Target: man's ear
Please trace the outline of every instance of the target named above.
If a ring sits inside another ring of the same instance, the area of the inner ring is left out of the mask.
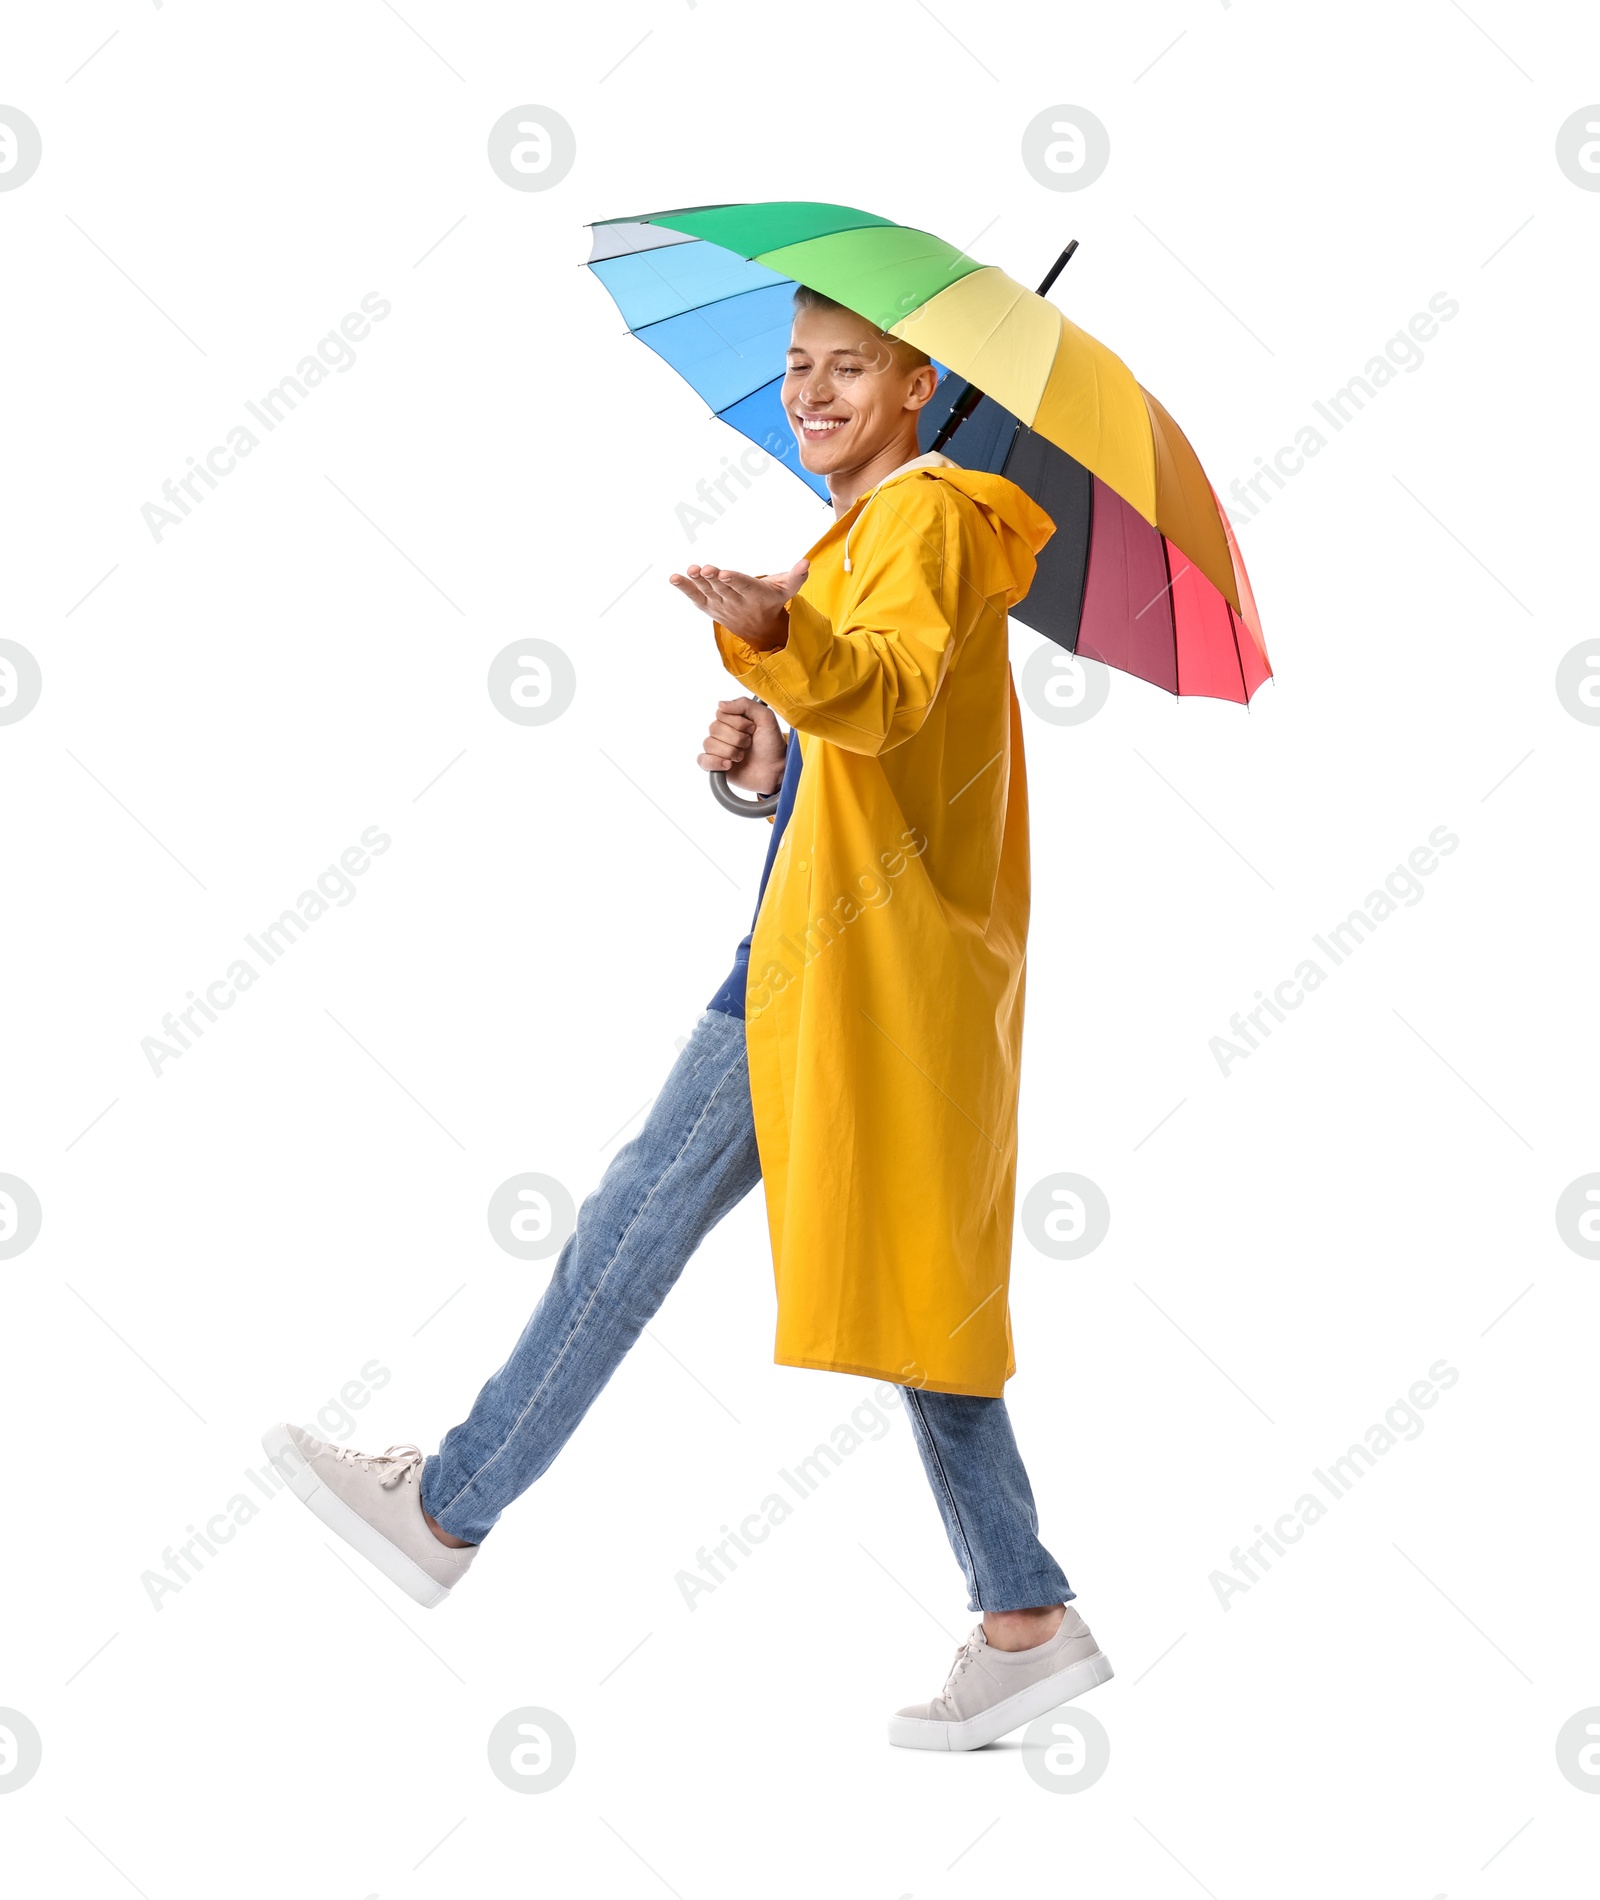
[[[912,392],[906,407],[916,410],[926,405],[937,391],[939,378],[931,363],[920,367],[915,371]]]

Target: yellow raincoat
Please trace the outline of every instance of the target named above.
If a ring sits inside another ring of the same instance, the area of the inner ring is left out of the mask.
[[[750,1081],[777,1283],[777,1363],[873,1376],[936,1391],[996,1397],[1014,1370],[1007,1296],[1016,1168],[1016,1129],[1030,881],[1023,734],[1008,659],[1007,610],[1026,595],[1053,522],[1015,483],[928,455],[904,465],[858,501],[809,549],[809,576],[790,606],[786,645],[762,654],[718,623],[715,636],[727,669],[792,725],[804,759],[798,790],[755,924],[745,1004]]]

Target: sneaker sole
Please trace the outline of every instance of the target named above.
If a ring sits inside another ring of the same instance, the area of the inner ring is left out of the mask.
[[[286,1425],[280,1424],[263,1433],[261,1444],[288,1487],[329,1529],[362,1555],[417,1603],[430,1609],[450,1596],[451,1587],[437,1581],[317,1478],[293,1440]]]
[[[1114,1672],[1107,1656],[1098,1651],[962,1722],[944,1722],[896,1715],[889,1720],[888,1739],[892,1746],[954,1752],[981,1748],[1112,1678]]]

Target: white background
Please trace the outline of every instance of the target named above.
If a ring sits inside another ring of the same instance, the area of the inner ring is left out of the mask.
[[[1557,699],[1557,661],[1593,636],[1594,236],[1600,203],[1557,169],[1556,128],[1600,93],[1600,27],[1577,7],[1396,4],[751,8],[723,0],[567,9],[121,3],[13,17],[2,94],[41,128],[44,163],[0,204],[4,273],[3,633],[40,661],[42,700],[1,735],[8,995],[1,1165],[41,1197],[41,1237],[0,1266],[7,1485],[0,1699],[41,1731],[43,1768],[0,1804],[12,1892],[145,1895],[838,1894],[1454,1895],[1588,1892],[1600,1810],[1557,1771],[1556,1731],[1599,1699],[1592,1515],[1596,1272],[1556,1231],[1555,1200],[1596,1158],[1592,800],[1600,735]],[[673,510],[741,444],[624,326],[585,259],[585,221],[677,205],[786,198],[844,201],[938,233],[1031,283],[1078,236],[1057,300],[1167,404],[1226,493],[1443,291],[1460,315],[1241,532],[1277,675],[1248,713],[1115,677],[1103,712],[1066,729],[1027,713],[1035,885],[1019,1183],[1082,1172],[1110,1197],[1109,1239],[1072,1264],[1016,1244],[1012,1409],[1051,1545],[1119,1674],[1083,1705],[1111,1734],[1109,1771],[1081,1793],[1037,1787],[1016,1743],[949,1759],[888,1749],[885,1716],[935,1693],[971,1617],[901,1415],[692,1613],[673,1577],[869,1393],[865,1382],[773,1367],[771,1267],[758,1196],[718,1230],[549,1478],[509,1513],[456,1598],[429,1614],[354,1572],[298,1503],[275,1501],[157,1610],[140,1576],[244,1487],[265,1424],[315,1410],[374,1358],[393,1374],[343,1438],[433,1446],[509,1348],[549,1271],[497,1248],[484,1209],[507,1176],[536,1169],[585,1194],[658,1085],[746,927],[767,830],[718,811],[693,760],[724,677],[705,626],[665,583],[693,558],[781,568],[822,531],[827,511],[776,468],[691,547]],[[139,1045],[372,824],[394,842],[338,908],[158,1080]],[[1224,1078],[1207,1046],[1440,824],[1461,846],[1274,1037]],[[1442,1357],[1461,1374],[1425,1423],[1226,1611],[1209,1579]],[[393,307],[337,373],[158,544],[139,514],[373,290]],[[565,648],[579,676],[571,711],[542,728],[502,718],[484,686],[493,656],[530,633]],[[489,1774],[488,1730],[524,1704],[557,1710],[578,1737],[571,1778],[529,1799]],[[485,160],[489,125],[524,102],[571,122],[577,163],[551,190],[510,190]],[[1099,115],[1112,160],[1086,191],[1047,190],[1021,162],[1022,128],[1061,102]]]

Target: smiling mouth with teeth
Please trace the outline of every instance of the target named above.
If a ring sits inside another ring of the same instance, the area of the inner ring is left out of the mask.
[[[845,425],[847,418],[835,418],[813,417],[801,415],[799,419],[805,435],[820,436],[834,432]]]

